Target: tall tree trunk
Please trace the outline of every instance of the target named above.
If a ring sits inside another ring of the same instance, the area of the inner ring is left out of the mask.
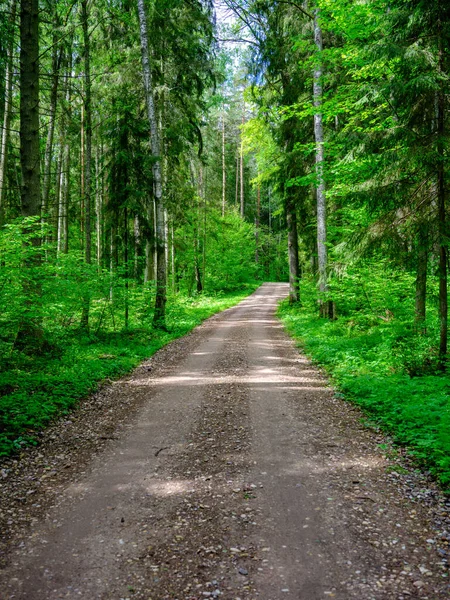
[[[71,154],[70,149],[70,145],[68,137],[68,127],[71,115],[70,107],[71,97],[71,91],[70,78],[72,62],[70,56],[67,67],[66,88],[66,96],[67,114],[64,115],[63,122],[64,135],[65,139],[63,144],[62,179],[60,194],[61,203],[59,213],[61,230],[59,234],[58,251],[67,254],[69,247],[69,212],[70,190],[70,160]]]
[[[300,297],[299,292],[299,267],[298,244],[297,216],[295,208],[291,200],[287,202],[286,209],[286,214],[288,234],[288,245],[289,267],[289,301],[291,304],[299,301]]]
[[[81,108],[80,140],[80,240],[81,248],[84,249],[84,233],[85,211],[85,171],[86,173],[85,161],[85,110],[83,101]]]
[[[244,203],[244,159],[243,136],[242,138],[243,132],[241,132],[241,136],[240,159],[240,213],[242,218],[244,218],[244,212],[245,208]],[[245,119],[245,102],[244,104],[242,119],[242,125],[244,125]]]
[[[148,218],[147,237],[145,247],[145,259],[144,282],[145,284],[155,279],[155,258],[156,258],[154,250],[155,229],[154,214],[154,204],[153,197],[149,197],[147,208],[147,220]]]
[[[52,69],[52,82],[50,98],[49,115],[49,121],[45,152],[43,185],[42,200],[42,213],[44,216],[48,209],[48,204],[50,191],[51,175],[52,155],[55,124],[58,93],[59,77],[59,72],[62,56],[62,49],[58,48],[56,32],[54,33],[53,40]],[[54,23],[55,31],[58,25],[57,16]],[[55,15],[57,10],[54,5]]]
[[[13,30],[16,14],[17,0],[11,0],[10,7],[10,17],[9,21],[11,29],[11,36],[8,44],[7,53],[5,88],[5,105],[3,119],[3,126],[1,138],[0,157],[0,225],[2,225],[4,216],[4,202],[6,186],[7,162],[7,158],[8,146],[12,108],[13,76],[14,39]]]
[[[148,28],[144,0],[137,0],[140,29],[143,74],[150,134],[151,153],[153,158],[152,172],[153,174],[155,207],[157,262],[156,294],[155,301],[154,317],[153,322],[156,327],[165,327],[166,287],[166,262],[164,242],[165,226],[161,170],[160,142],[158,132],[158,125],[154,102],[154,93],[149,59]]]
[[[119,230],[118,215],[116,211],[111,217],[110,232],[110,261],[109,265],[110,269],[110,302],[113,303],[114,301],[114,282],[119,262],[118,230]]]
[[[225,214],[226,202],[226,167],[225,144],[225,108],[223,105],[222,112],[222,216],[226,215]]]
[[[175,245],[174,226],[173,221],[172,219],[171,230],[171,251],[172,273],[172,290],[175,295],[176,289],[176,280],[177,282],[176,273],[175,250]]]
[[[60,252],[67,254],[69,249],[69,214],[70,192],[70,165],[71,157],[70,142],[68,134],[69,127],[72,116],[71,104],[72,96],[71,76],[72,70],[72,53],[68,51],[66,59],[67,60],[64,85],[65,89],[65,94],[66,106],[63,112],[62,123],[63,134],[65,139],[64,144],[63,164],[62,173],[61,200],[60,214],[61,224],[61,239],[59,249]],[[73,39],[71,37],[68,42],[69,47],[71,47]]]
[[[58,214],[57,237],[57,254],[63,253],[66,246],[66,231],[65,222],[67,218],[68,204],[67,198],[68,196],[68,176],[67,172],[69,167],[68,163],[69,155],[69,149],[68,144],[64,142],[61,135],[61,153],[62,151],[60,180],[59,197],[57,200],[59,203]]]
[[[91,264],[92,241],[91,238],[91,170],[92,156],[92,126],[91,93],[90,54],[90,40],[89,27],[88,0],[82,0],[81,5],[81,16],[83,36],[84,68],[84,131],[85,139],[84,172],[84,247],[85,261],[87,265]],[[89,329],[89,321],[90,299],[87,293],[83,300],[83,305],[81,321],[81,328],[88,332]]]
[[[236,149],[236,167],[235,198],[235,203],[236,207],[238,206],[239,192],[239,175],[240,155],[239,147],[237,144]]]
[[[416,326],[419,332],[425,333],[426,307],[427,273],[428,257],[428,224],[422,222],[419,226],[417,241],[418,245],[417,252],[417,268],[416,283],[415,306],[415,316]]]
[[[322,58],[321,54],[323,49],[322,36],[322,31],[319,22],[319,8],[314,11],[314,39],[318,55],[316,66],[313,73],[313,95],[315,111],[314,118],[314,129],[316,149],[316,168],[317,186],[316,190],[317,200],[317,241],[318,261],[319,291],[322,297],[328,290],[327,275],[327,249],[326,244],[327,240],[326,221],[326,199],[324,173],[324,139],[322,115],[322,97],[323,93],[322,84]],[[320,305],[320,311],[322,316],[328,316],[328,304],[324,302],[321,296]]]
[[[99,272],[102,264],[102,230],[103,208],[103,181],[101,163],[102,146],[97,143],[95,164],[96,184],[95,182],[96,190],[95,201],[96,223],[96,239],[97,261]]]
[[[84,52],[84,110],[85,152],[85,174],[84,178],[85,190],[85,262],[91,264],[92,243],[91,240],[91,206],[92,194],[91,175],[92,153],[92,113],[91,90],[90,55],[90,36],[88,28],[89,19],[88,10],[88,0],[82,0],[81,6],[82,10],[82,21]]]
[[[153,253],[152,251],[153,269],[152,278],[156,285],[157,277],[158,255],[158,247],[156,242],[157,236],[156,208],[155,199],[153,195],[152,203],[153,227],[153,246],[152,244]]]
[[[202,264],[203,284],[202,286],[205,290],[206,278],[206,262],[207,240],[207,193],[206,182],[207,178],[206,176],[207,172],[205,166],[205,172],[203,194],[203,233],[202,256]]]
[[[167,210],[165,208],[164,213],[165,226],[164,237],[165,256],[166,268],[166,290],[169,284],[169,274],[170,276],[169,269],[170,269],[169,262],[169,219]]]
[[[203,195],[203,169],[202,165],[200,165],[198,177],[198,188],[197,193],[198,197],[197,210],[197,225],[195,239],[194,255],[195,257],[195,270],[196,288],[198,293],[201,293],[203,290],[203,284],[202,271],[200,265],[201,239],[200,234],[201,212],[201,202]]]
[[[52,230],[56,232],[56,249],[58,253],[58,243],[60,220],[60,215],[61,199],[63,168],[64,152],[63,148],[64,148],[62,137],[60,135],[60,141],[58,151],[56,168],[55,189],[54,213],[53,215],[54,229]]]
[[[258,180],[257,189],[256,215],[255,218],[255,262],[257,266],[259,262],[259,239],[260,217],[260,212],[261,196],[260,183]],[[259,172],[258,175],[259,177]]]
[[[21,50],[20,57],[20,150],[22,177],[21,196],[22,213],[24,217],[40,215],[40,162],[39,139],[39,49],[38,16],[39,5],[38,0],[21,0],[20,31]],[[35,245],[40,245],[40,239],[36,237]]]
[[[129,265],[128,232],[128,212],[127,208],[124,208],[124,235],[123,239],[124,247],[124,263],[125,271],[124,269],[125,279],[125,298],[124,325],[125,329],[128,329],[129,323]]]
[[[39,0],[21,0],[20,9],[20,157],[22,178],[21,185],[21,208],[23,217],[36,217],[40,215],[40,159],[39,136]],[[40,251],[41,239],[36,229],[25,227],[25,233],[35,233],[30,242],[34,249],[28,256],[24,265],[29,271],[23,285],[26,300],[23,318],[16,340],[16,346],[23,348],[30,346],[38,348],[42,345],[43,333],[40,310],[41,287],[39,275],[37,271],[40,264]]]
[[[64,193],[62,194],[63,208],[63,241],[61,251],[65,254],[67,254],[69,249],[69,213],[70,191],[70,146],[68,142],[66,142],[65,147],[64,174]]]
[[[443,371],[446,367],[448,344],[448,300],[447,277],[447,247],[448,241],[446,219],[446,193],[445,170],[445,105],[446,101],[443,81],[445,77],[444,60],[444,49],[443,38],[442,23],[439,19],[438,25],[439,61],[439,69],[441,77],[437,106],[437,149],[438,153],[437,188],[438,196],[437,200],[438,208],[439,254],[439,307],[440,329],[440,341],[439,352],[440,364]]]
[[[153,259],[152,261],[153,254],[151,244],[149,240],[146,240],[145,249],[145,260],[144,279],[144,283],[147,283],[152,280],[153,270]]]
[[[135,214],[134,219],[134,225],[133,229],[134,237],[134,277],[137,283],[139,276],[139,257],[140,235],[140,227],[139,218],[138,214]]]

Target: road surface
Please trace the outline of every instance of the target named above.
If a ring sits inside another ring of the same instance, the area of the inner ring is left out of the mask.
[[[41,490],[31,506],[37,515],[12,540],[5,567],[1,572],[0,597],[25,600],[94,599],[198,600],[205,597],[235,600],[401,599],[426,598],[433,600],[450,597],[445,560],[437,553],[428,507],[407,496],[379,446],[381,435],[363,426],[358,410],[337,397],[323,375],[295,348],[274,315],[278,301],[287,295],[286,284],[266,284],[246,300],[210,320],[185,339],[164,349],[130,376],[108,388],[109,406],[131,404],[99,451],[75,470],[69,481],[53,490],[52,502],[39,504],[39,498],[52,490]]]

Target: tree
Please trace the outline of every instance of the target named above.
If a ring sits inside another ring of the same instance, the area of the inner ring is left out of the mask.
[[[142,63],[147,110],[150,132],[150,140],[151,152],[154,160],[152,169],[153,173],[156,229],[156,251],[157,257],[156,280],[156,291],[154,321],[156,327],[165,327],[166,283],[165,226],[165,216],[163,198],[161,170],[161,148],[155,107],[149,49],[147,17],[144,0],[138,0],[138,8],[142,57]]]
[[[26,254],[25,266],[29,272],[29,276],[24,280],[25,305],[21,324],[16,341],[16,347],[25,347],[31,345],[41,345],[43,333],[39,308],[41,286],[36,268],[40,262],[40,251],[41,239],[37,229],[33,225],[32,218],[40,216],[40,162],[39,139],[39,7],[38,0],[21,0],[20,12],[20,157],[22,178],[21,183],[21,210],[24,218],[26,242],[32,246]]]

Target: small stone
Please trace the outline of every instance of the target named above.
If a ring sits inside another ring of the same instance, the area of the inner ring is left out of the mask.
[[[247,576],[248,574],[248,570],[242,567],[240,567],[239,570],[239,574],[244,575],[242,576]]]

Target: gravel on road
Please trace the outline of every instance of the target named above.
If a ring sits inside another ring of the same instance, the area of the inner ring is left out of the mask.
[[[246,300],[209,320],[191,334],[168,345],[124,379],[107,385],[42,434],[41,444],[0,465],[0,599],[29,600],[83,599],[122,600],[198,600],[209,597],[230,600],[313,600],[331,598],[339,600],[437,600],[450,598],[447,561],[450,538],[449,503],[437,487],[377,430],[366,426],[361,411],[338,397],[323,374],[300,353],[274,316],[277,302],[287,294],[286,284],[265,284]]]

